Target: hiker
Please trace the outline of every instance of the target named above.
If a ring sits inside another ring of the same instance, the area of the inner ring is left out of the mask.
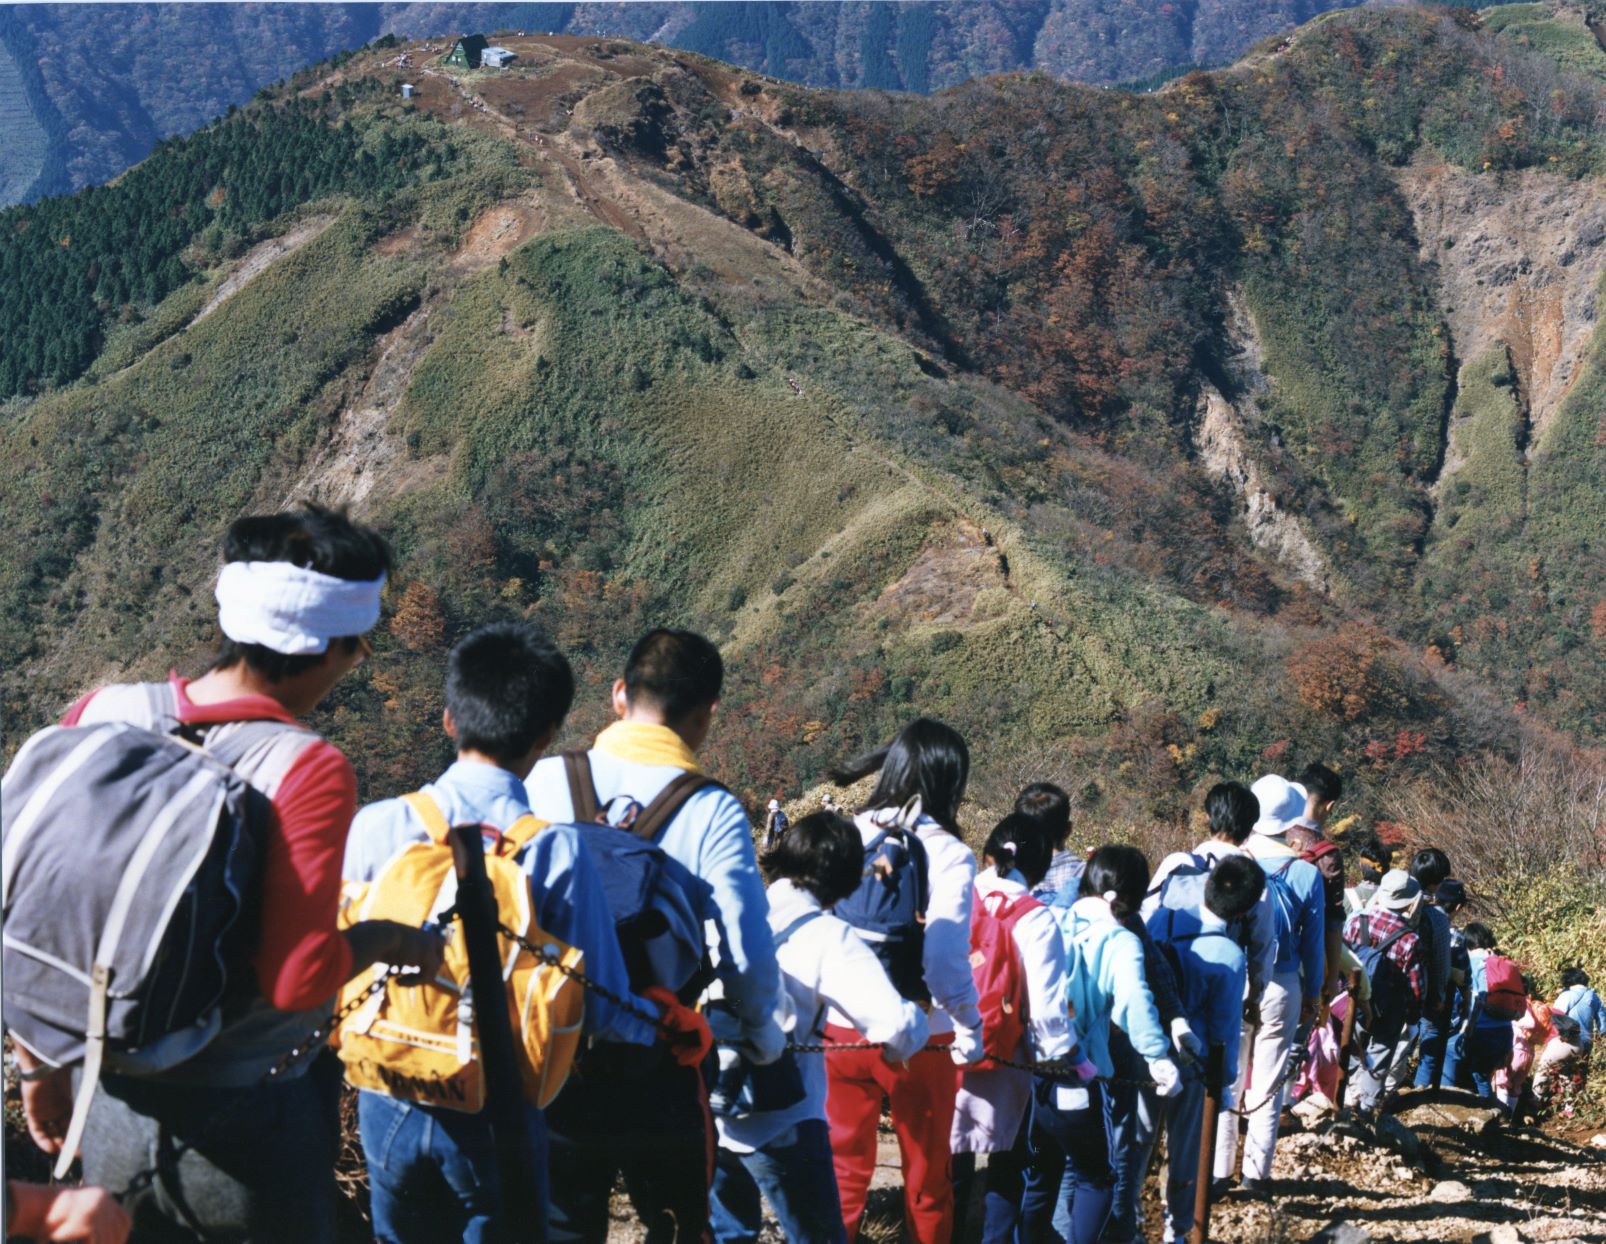
[[[132,1224],[127,1212],[105,1189],[94,1187],[74,1187],[28,1183],[9,1179],[5,1184],[4,1226],[7,1238],[50,1241],[72,1241],[87,1244],[123,1244],[128,1239]]]
[[[1458,879],[1448,876],[1449,862],[1442,852],[1430,847],[1414,857],[1411,873],[1424,888],[1426,918],[1432,921],[1434,970],[1443,974],[1443,986],[1436,1005],[1426,1004],[1417,1034],[1419,1056],[1414,1086],[1438,1088],[1443,1080],[1450,1037],[1458,1020],[1465,1015],[1465,993],[1471,969],[1463,936],[1452,924],[1453,916],[1465,903],[1465,888]],[[1442,953],[1438,945],[1441,935],[1445,943]]]
[[[346,848],[344,872],[348,894],[359,903],[370,884],[386,885],[390,864],[408,845],[443,840],[446,827],[476,824],[494,831],[487,848],[500,853],[504,839],[525,874],[535,923],[542,933],[580,951],[586,977],[616,996],[631,993],[626,970],[595,864],[575,828],[544,825],[530,814],[523,779],[560,728],[574,697],[574,677],[565,656],[532,625],[508,623],[484,626],[458,642],[448,655],[442,727],[456,749],[456,762],[415,795],[372,803],[357,813]],[[494,1238],[505,1232],[495,1145],[488,1115],[419,1102],[362,1086],[359,1080],[358,1118],[370,1185],[374,1234],[387,1244]],[[672,998],[660,1005],[634,998],[637,1016],[619,1007],[599,990],[584,997],[585,1031],[601,1039],[650,1046],[656,1038],[654,1026],[641,1017],[678,1008]],[[546,1128],[539,1108],[525,1106],[531,1146],[538,1164],[529,1174],[543,1208],[546,1202]],[[515,914],[498,912],[504,923],[513,923]]]
[[[1333,812],[1343,793],[1342,779],[1334,770],[1318,762],[1312,762],[1301,771],[1296,784],[1307,791],[1307,800],[1304,817],[1319,839],[1325,837],[1326,829]]]
[[[1587,1077],[1588,1064],[1595,1038],[1606,1032],[1606,1009],[1599,995],[1591,988],[1589,976],[1581,967],[1572,966],[1562,969],[1561,978],[1563,988],[1553,1004],[1554,1009],[1570,1017],[1578,1023],[1580,1028],[1579,1047],[1583,1069],[1582,1074]]]
[[[859,887],[863,866],[862,842],[853,822],[835,813],[817,812],[801,818],[760,861],[769,877],[769,914],[794,1042],[815,1046],[823,1042],[827,1009],[840,1012],[865,1039],[886,1047],[869,1053],[890,1066],[907,1061],[927,1043],[927,1020],[920,1008],[897,993],[871,949],[829,909]],[[838,1244],[846,1240],[826,1118],[827,1054],[812,1052],[789,1053],[769,1066],[751,1069],[716,1118],[720,1141],[713,1187],[712,1224],[717,1244],[754,1244],[762,1227],[760,1193],[774,1210],[784,1239],[802,1244]],[[721,1069],[733,1063],[722,1054]]]
[[[764,848],[766,852],[772,850],[788,831],[790,823],[778,800],[772,797],[767,803],[764,839]]]
[[[1206,1047],[1221,1046],[1223,1069],[1237,1068],[1244,994],[1247,982],[1247,957],[1233,931],[1252,912],[1264,892],[1265,876],[1253,861],[1243,856],[1226,856],[1208,873],[1201,904],[1186,903],[1183,894],[1163,892],[1147,923],[1148,931],[1175,963],[1187,1022]],[[1163,1239],[1168,1242],[1185,1239],[1193,1224],[1205,1090],[1205,1064],[1184,1069],[1182,1092],[1165,1102],[1164,1116],[1167,1144]],[[1218,1084],[1220,1108],[1233,1107],[1231,1083]],[[1185,905],[1171,906],[1169,896],[1184,901]]]
[[[1084,857],[1068,848],[1072,824],[1071,806],[1068,794],[1054,783],[1041,782],[1028,785],[1016,797],[1014,812],[1035,818],[1043,824],[1054,851],[1046,873],[1032,888],[1032,897],[1045,902],[1057,892],[1068,891],[1074,893],[1085,865]]]
[[[1280,1124],[1283,1084],[1271,1088],[1285,1077],[1297,1029],[1315,1021],[1324,985],[1325,965],[1325,884],[1316,867],[1299,857],[1285,841],[1289,828],[1304,824],[1308,795],[1303,788],[1275,775],[1266,775],[1251,786],[1260,814],[1244,845],[1266,874],[1267,903],[1273,914],[1276,947],[1257,1007],[1247,1013],[1234,1098],[1257,1107],[1246,1122],[1241,1185],[1253,1195],[1268,1196],[1271,1189],[1271,1164]],[[1237,1115],[1226,1115],[1219,1130],[1214,1172],[1217,1180],[1231,1180],[1240,1125]]]
[[[239,519],[227,531],[216,591],[222,640],[209,670],[191,681],[173,672],[165,683],[109,685],[80,698],[63,720],[67,726],[123,722],[162,733],[181,732],[224,761],[271,804],[257,877],[258,925],[249,951],[255,979],[234,979],[218,1033],[177,1065],[149,1074],[113,1063],[99,1079],[81,1147],[85,1182],[128,1192],[126,1204],[139,1233],[179,1239],[230,1235],[315,1242],[334,1240],[337,1063],[330,1057],[284,1061],[318,1031],[341,984],[377,960],[433,974],[441,960],[441,943],[432,932],[373,920],[337,931],[341,855],[355,806],[355,775],[345,755],[298,722],[369,654],[363,635],[376,624],[391,551],[378,533],[310,503],[295,511]],[[59,1152],[72,1098],[65,1069],[22,1086],[30,1132],[47,1152]],[[155,1153],[176,1141],[188,1146],[146,1183]],[[26,1069],[36,1061],[19,1041],[18,1062]]]
[[[1441,884],[1448,879],[1450,864],[1445,852],[1430,846],[1417,851],[1406,870],[1421,888],[1422,900],[1418,907],[1415,931],[1421,940],[1421,954],[1424,967],[1424,993],[1420,1018],[1405,1030],[1399,1042],[1385,1091],[1391,1095],[1397,1092],[1413,1057],[1418,1055],[1424,1026],[1433,1027],[1435,1019],[1442,1018],[1451,1005],[1452,939],[1449,916],[1435,904],[1434,898]]]
[[[1523,1014],[1512,1023],[1513,1036],[1511,1053],[1504,1066],[1496,1069],[1490,1077],[1495,1097],[1516,1118],[1524,1112],[1530,1077],[1538,1054],[1555,1036],[1555,1028],[1550,1008],[1542,1000],[1533,977],[1524,973],[1520,979],[1526,998]]]
[[[1079,885],[1080,897],[1071,907],[1054,908],[1067,948],[1067,996],[1084,1055],[1105,1080],[1116,1073],[1109,1052],[1110,1028],[1119,1026],[1142,1058],[1162,1097],[1172,1097],[1181,1090],[1180,1074],[1144,975],[1142,942],[1120,920],[1139,910],[1148,887],[1150,869],[1141,851],[1129,845],[1103,845],[1092,855]],[[1117,1158],[1108,1129],[1103,1079],[1080,1084],[1039,1076],[1034,1079],[1029,1144],[1031,1160],[1021,1212],[1025,1238],[1042,1239],[1057,1232],[1075,1244],[1094,1244],[1106,1226],[1115,1190]],[[1062,1234],[1052,1225],[1062,1199],[1070,1221]],[[1071,1173],[1069,1195],[1062,1194],[1063,1176]]]
[[[1445,1073],[1456,1087],[1471,1088],[1487,1099],[1493,1099],[1492,1073],[1509,1062],[1513,1040],[1512,1022],[1526,1010],[1526,998],[1521,994],[1520,975],[1513,991],[1511,977],[1516,970],[1509,960],[1500,955],[1491,929],[1476,920],[1465,925],[1464,933],[1469,954],[1471,999],[1465,1024],[1452,1040]],[[1490,995],[1490,964],[1494,964],[1499,989],[1492,1001]]]
[[[1421,1014],[1430,968],[1418,928],[1423,895],[1420,886],[1405,870],[1392,870],[1385,874],[1365,910],[1351,917],[1345,927],[1345,942],[1356,952],[1371,983],[1371,1018],[1357,1039],[1357,1064],[1349,1086],[1360,1124],[1369,1130],[1374,1124],[1403,1036],[1413,1029]]]
[[[903,997],[929,1009],[929,1046],[896,1068],[874,1051],[848,1051],[830,1056],[827,1110],[846,1235],[855,1239],[876,1160],[876,1133],[883,1100],[888,1101],[903,1168],[906,1229],[919,1244],[941,1244],[952,1236],[954,1211],[949,1148],[960,1069],[984,1055],[977,990],[968,959],[976,863],[963,838],[957,815],[969,776],[969,751],[961,735],[940,722],[921,717],[905,726],[886,747],[850,761],[829,775],[839,788],[878,773],[875,787],[854,820],[864,846],[865,877],[857,891],[837,905],[836,912],[868,942]],[[828,1019],[832,1040],[859,1041],[846,1014],[833,1009]]]
[[[1357,885],[1346,890],[1345,899],[1345,917],[1351,916],[1364,909],[1374,893],[1381,878],[1392,866],[1393,848],[1384,843],[1375,832],[1369,832],[1355,840],[1354,847],[1360,879]]]
[[[989,1244],[1014,1239],[1029,1156],[1026,1141],[1034,1072],[1026,1068],[995,1063],[998,1056],[1022,1064],[1081,1066],[1084,1081],[1097,1073],[1081,1056],[1065,1006],[1065,951],[1057,920],[1030,892],[1048,870],[1054,846],[1047,822],[1019,811],[1004,818],[992,831],[982,852],[986,867],[976,878],[971,936],[971,963],[978,987],[988,1059],[962,1073],[951,1137],[954,1160],[957,1223],[962,1230],[974,1181],[975,1154],[987,1154],[983,1240]]]
[[[724,666],[716,646],[694,632],[658,628],[638,640],[611,692],[617,720],[600,733],[589,751],[541,759],[526,780],[531,812],[554,824],[590,820],[587,811],[608,809],[617,800],[646,818],[660,793],[684,796],[663,825],[652,827],[651,841],[707,890],[721,937],[717,982],[739,1029],[742,1053],[756,1065],[775,1061],[786,1041],[775,1019],[780,986],[768,909],[747,816],[736,796],[700,774],[697,754],[711,731],[722,688]],[[547,1111],[551,1213],[549,1236],[553,1241],[593,1241],[607,1235],[608,1203],[616,1173],[622,1171],[650,1240],[696,1240],[706,1230],[714,1139],[707,1115],[707,1096],[697,1068],[681,1065],[662,1044],[646,1054],[633,1043],[594,1039],[577,1073]]]

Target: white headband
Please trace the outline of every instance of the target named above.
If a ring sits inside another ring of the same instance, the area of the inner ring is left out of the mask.
[[[221,569],[216,588],[220,627],[226,636],[238,643],[256,643],[287,656],[325,653],[331,639],[362,634],[376,625],[380,615],[380,596],[386,576],[368,581],[345,580],[283,561],[265,562],[229,562]]]

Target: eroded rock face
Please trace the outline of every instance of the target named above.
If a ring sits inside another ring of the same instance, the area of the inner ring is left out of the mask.
[[[1421,159],[1398,171],[1397,182],[1414,218],[1423,260],[1437,268],[1441,303],[1450,330],[1455,358],[1468,364],[1502,343],[1509,349],[1531,422],[1530,448],[1539,448],[1554,416],[1580,373],[1584,353],[1596,326],[1598,285],[1606,274],[1606,189],[1593,180],[1567,180],[1534,170],[1501,174],[1475,174],[1434,159]]]
[[[1325,593],[1330,587],[1330,575],[1325,561],[1298,518],[1280,507],[1264,483],[1261,468],[1250,452],[1245,437],[1242,411],[1207,382],[1202,386],[1195,438],[1201,464],[1209,473],[1229,486],[1240,496],[1244,506],[1244,516],[1252,542],[1291,568],[1309,585]]]

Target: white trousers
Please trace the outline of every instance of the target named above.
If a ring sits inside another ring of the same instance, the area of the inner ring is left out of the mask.
[[[1234,1093],[1234,1105],[1240,1108],[1259,1104],[1284,1067],[1296,1031],[1302,999],[1298,969],[1269,977],[1264,987],[1257,1026],[1246,1028],[1240,1046],[1239,1066]],[[1270,1179],[1282,1105],[1291,1086],[1286,1082],[1272,1100],[1259,1107],[1247,1120],[1242,1171],[1245,1178]],[[1219,1119],[1214,1167],[1215,1178],[1232,1176],[1241,1121],[1239,1115],[1223,1112]]]

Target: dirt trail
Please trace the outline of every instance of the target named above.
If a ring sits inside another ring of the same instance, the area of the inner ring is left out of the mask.
[[[263,242],[250,250],[225,279],[191,323],[198,323],[231,298],[275,262],[293,253],[322,234],[335,221],[333,214],[307,219],[282,235]]]

